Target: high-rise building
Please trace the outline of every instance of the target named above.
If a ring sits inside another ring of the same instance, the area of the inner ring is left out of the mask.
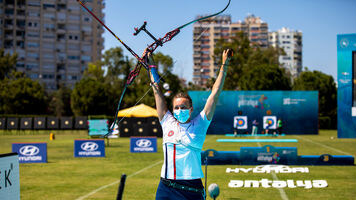
[[[268,24],[260,19],[260,18],[253,15],[248,15],[243,22],[231,23],[231,15],[222,15],[215,17],[200,21],[194,24],[193,29],[193,60],[194,64],[193,69],[193,83],[205,87],[209,78],[216,76],[216,72],[218,71],[220,66],[219,63],[215,63],[213,58],[214,54],[214,50],[216,43],[219,39],[229,39],[238,32],[243,32],[253,44],[257,45],[262,48],[268,47]]]
[[[61,83],[71,87],[80,79],[84,70],[87,66],[88,62],[94,62],[101,59],[101,52],[104,46],[103,29],[75,0],[0,0],[0,48],[4,48],[6,53],[12,54],[16,52],[18,55],[17,70],[25,73],[31,78],[39,81],[44,84],[46,91],[55,91]],[[100,19],[104,18],[103,8],[105,7],[104,0],[85,0],[86,4]]]
[[[280,66],[282,66],[289,72],[290,72],[292,80],[297,77],[298,77],[300,73],[302,70],[302,32],[298,31],[294,31],[284,27],[280,29],[280,30],[272,32],[269,33],[269,42],[270,46],[282,48],[284,50],[285,54],[280,56],[279,59]]]

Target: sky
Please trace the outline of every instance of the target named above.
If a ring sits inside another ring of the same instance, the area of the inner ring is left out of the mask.
[[[286,27],[292,30],[297,30],[303,32],[303,67],[308,67],[309,70],[317,70],[333,76],[337,81],[337,34],[345,34],[356,33],[356,0],[231,0],[230,5],[223,14],[231,15],[232,22],[243,21],[248,14],[253,14],[268,24],[269,31],[276,31],[284,27]],[[139,27],[147,20],[147,29],[157,38],[163,37],[168,32],[194,19],[199,15],[212,14],[222,10],[228,2],[228,0],[176,0],[172,1],[162,0],[151,0],[147,1],[139,0],[105,0],[104,19],[107,26],[124,42],[140,56],[143,50],[154,41],[147,35],[142,32],[137,36],[133,36],[134,27]],[[189,81],[192,81],[193,63],[193,26],[191,25],[182,29],[178,35],[162,47],[158,47],[156,52],[159,51],[172,57],[174,61],[174,68],[173,72]],[[104,50],[116,47],[120,47],[124,49],[123,45],[107,31],[105,30],[104,37],[105,41],[104,46]],[[131,56],[129,52],[125,50],[125,55]]]

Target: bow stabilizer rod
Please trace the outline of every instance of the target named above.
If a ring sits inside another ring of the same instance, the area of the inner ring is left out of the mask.
[[[148,70],[149,69],[147,64],[143,61],[143,59],[139,56],[128,46],[109,28],[90,10],[85,5],[81,0],[77,0],[78,3],[90,14],[107,30],[125,47],[138,61],[138,62]]]

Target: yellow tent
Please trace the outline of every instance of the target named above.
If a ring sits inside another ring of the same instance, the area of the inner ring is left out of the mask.
[[[118,117],[158,117],[157,110],[144,104],[141,104],[139,105],[125,109],[122,110],[118,112]]]

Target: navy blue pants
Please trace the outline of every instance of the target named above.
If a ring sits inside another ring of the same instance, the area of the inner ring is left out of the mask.
[[[156,194],[156,200],[203,200],[205,199],[203,195],[204,194],[173,188],[166,185],[160,181]],[[197,188],[204,188],[202,184],[202,183],[201,179],[197,179],[193,180],[177,180],[173,181],[178,184],[192,187]]]

